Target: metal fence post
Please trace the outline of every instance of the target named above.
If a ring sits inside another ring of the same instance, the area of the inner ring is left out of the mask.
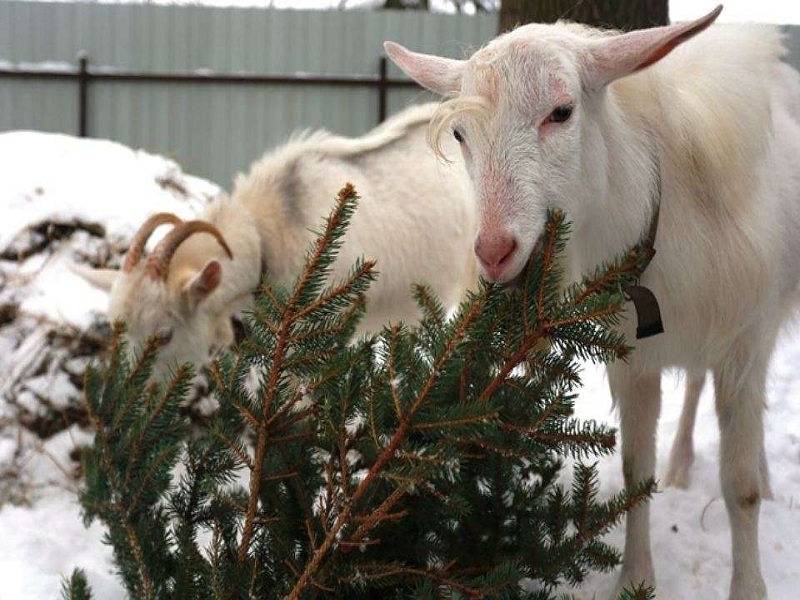
[[[88,85],[89,81],[88,64],[88,52],[84,51],[80,51],[77,56],[78,60],[78,121],[78,135],[82,138],[88,137]]]
[[[386,119],[387,109],[387,103],[388,81],[387,73],[388,69],[388,61],[386,56],[381,56],[379,60],[379,72],[378,91],[379,95],[378,102],[378,123],[382,123]]]

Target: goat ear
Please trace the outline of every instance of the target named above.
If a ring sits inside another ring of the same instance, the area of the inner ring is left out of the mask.
[[[184,288],[190,306],[193,310],[200,301],[201,301],[214,291],[220,284],[222,277],[222,267],[218,260],[210,260],[201,271],[190,279]]]
[[[110,291],[113,284],[119,275],[119,271],[114,269],[94,269],[81,264],[69,262],[69,269],[74,273],[79,276],[93,286],[104,291]]]
[[[460,91],[463,72],[466,62],[437,56],[412,52],[401,45],[387,40],[384,44],[384,48],[390,58],[407,74],[421,85],[434,92],[441,95],[447,95]]]
[[[585,86],[591,90],[596,90],[619,78],[650,66],[669,54],[676,47],[704,30],[714,22],[722,10],[722,5],[718,5],[714,10],[704,17],[691,22],[636,31],[607,38],[600,38],[588,52],[589,60],[585,75]]]

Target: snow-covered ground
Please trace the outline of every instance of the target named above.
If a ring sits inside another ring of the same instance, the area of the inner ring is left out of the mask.
[[[184,175],[175,163],[107,142],[22,132],[0,134],[0,162],[5,168],[0,183],[0,504],[0,569],[0,600],[33,600],[58,598],[61,577],[78,565],[87,571],[96,598],[114,600],[126,597],[113,572],[110,549],[102,544],[103,528],[98,523],[84,530],[77,502],[74,451],[92,438],[79,422],[60,428],[52,416],[64,418],[79,396],[73,379],[89,358],[74,344],[84,329],[99,330],[106,298],[66,269],[68,259],[101,266],[117,264],[127,239],[148,214],[164,209],[189,217],[220,190],[213,185]],[[661,600],[726,599],[730,571],[729,530],[717,476],[718,434],[710,389],[701,400],[696,437],[696,458],[689,490],[666,489],[653,498],[653,549]],[[800,594],[800,333],[788,332],[779,343],[770,379],[766,442],[776,500],[763,503],[761,514],[762,567],[773,600],[795,600]],[[588,364],[578,408],[579,417],[610,421],[611,404],[602,368]],[[681,407],[683,390],[677,373],[664,377],[664,403],[659,431],[658,463],[663,470]],[[580,590],[572,590],[580,600],[606,597],[615,583],[615,574],[594,575]],[[609,494],[622,486],[620,459],[615,456],[599,462],[602,490]],[[622,527],[608,536],[611,542],[621,547],[623,535]],[[20,415],[36,420],[32,431],[19,425]],[[12,320],[3,320],[3,306],[13,306]],[[32,361],[38,366],[33,370],[20,367]],[[27,259],[17,261],[14,256],[31,253]]]
[[[723,600],[727,598],[731,569],[730,532],[718,477],[719,437],[714,409],[713,386],[708,382],[701,400],[695,434],[695,461],[688,490],[668,488],[661,491],[652,499],[651,532],[659,600]],[[762,503],[760,519],[760,540],[762,571],[772,600],[795,600],[800,598],[800,331],[789,330],[782,338],[773,361],[768,390],[769,405],[765,426],[766,447],[775,500]],[[677,426],[683,399],[683,378],[675,372],[663,378],[662,387],[664,397],[658,435],[658,458],[657,477],[664,476],[672,438]],[[584,376],[585,385],[578,402],[578,417],[610,421],[614,418],[609,412],[611,400],[603,370],[591,365]],[[616,573],[612,575],[593,575],[576,595],[581,600],[607,597],[616,582]],[[600,476],[603,491],[611,492],[622,488],[621,458],[617,455],[600,461]],[[607,539],[618,548],[623,547],[624,529],[620,526]]]

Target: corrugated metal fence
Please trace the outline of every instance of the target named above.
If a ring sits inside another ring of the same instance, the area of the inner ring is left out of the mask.
[[[351,76],[377,79],[383,40],[392,39],[421,50],[460,57],[497,35],[497,15],[469,16],[441,15],[410,11],[298,11],[248,8],[0,1],[0,62],[0,66],[69,71],[77,68],[77,54],[86,50],[91,65],[105,72],[187,73],[192,74]],[[376,124],[379,99],[377,88],[339,84],[306,86],[252,83],[139,81],[123,78],[89,82],[87,124],[90,136],[110,139],[175,158],[188,172],[211,179],[228,189],[235,172],[247,169],[251,162],[297,129],[323,127],[342,134],[358,135]],[[0,78],[0,130],[31,129],[77,134],[79,108],[77,79]],[[411,102],[432,98],[416,87],[389,87],[386,107],[391,114]],[[393,64],[388,71],[391,79],[402,78]]]

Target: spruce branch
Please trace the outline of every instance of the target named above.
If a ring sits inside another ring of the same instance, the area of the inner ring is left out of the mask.
[[[299,277],[289,300],[283,308],[280,322],[276,334],[276,347],[272,357],[265,397],[262,401],[262,415],[257,427],[257,437],[254,463],[255,469],[251,472],[248,510],[245,520],[238,555],[240,564],[245,561],[253,535],[269,433],[269,427],[275,420],[269,417],[279,389],[278,382],[282,376],[290,345],[293,326],[312,311],[324,305],[325,301],[331,301],[357,289],[357,283],[370,275],[374,268],[374,263],[366,262],[351,275],[347,282],[334,288],[305,306],[300,306],[308,288],[312,286],[327,262],[330,252],[336,249],[343,230],[353,210],[357,196],[354,187],[348,183],[339,193],[333,210],[322,233],[315,243],[304,268]],[[277,303],[279,297],[273,293],[270,298]]]
[[[314,554],[289,594],[288,600],[297,599],[321,565],[323,560],[331,550],[337,535],[348,522],[355,507],[363,495],[367,493],[374,481],[402,444],[409,432],[412,420],[428,397],[435,381],[437,370],[442,368],[456,347],[458,342],[463,339],[470,324],[474,322],[480,313],[480,303],[475,303],[471,310],[462,317],[457,325],[455,333],[448,344],[443,354],[439,357],[421,391],[413,403],[400,419],[398,428],[354,492],[333,525],[320,546],[315,550]]]
[[[85,573],[82,569],[75,569],[69,579],[64,578],[62,582],[61,595],[63,600],[91,600],[92,596]]]
[[[541,273],[538,288],[538,297],[535,305],[539,323],[545,321],[545,312],[547,307],[550,303],[546,302],[546,295],[549,290],[547,284],[550,274],[554,267],[554,262],[557,248],[560,236],[563,237],[563,230],[565,223],[565,217],[562,211],[552,211],[547,223],[545,233],[545,239],[541,255]]]

